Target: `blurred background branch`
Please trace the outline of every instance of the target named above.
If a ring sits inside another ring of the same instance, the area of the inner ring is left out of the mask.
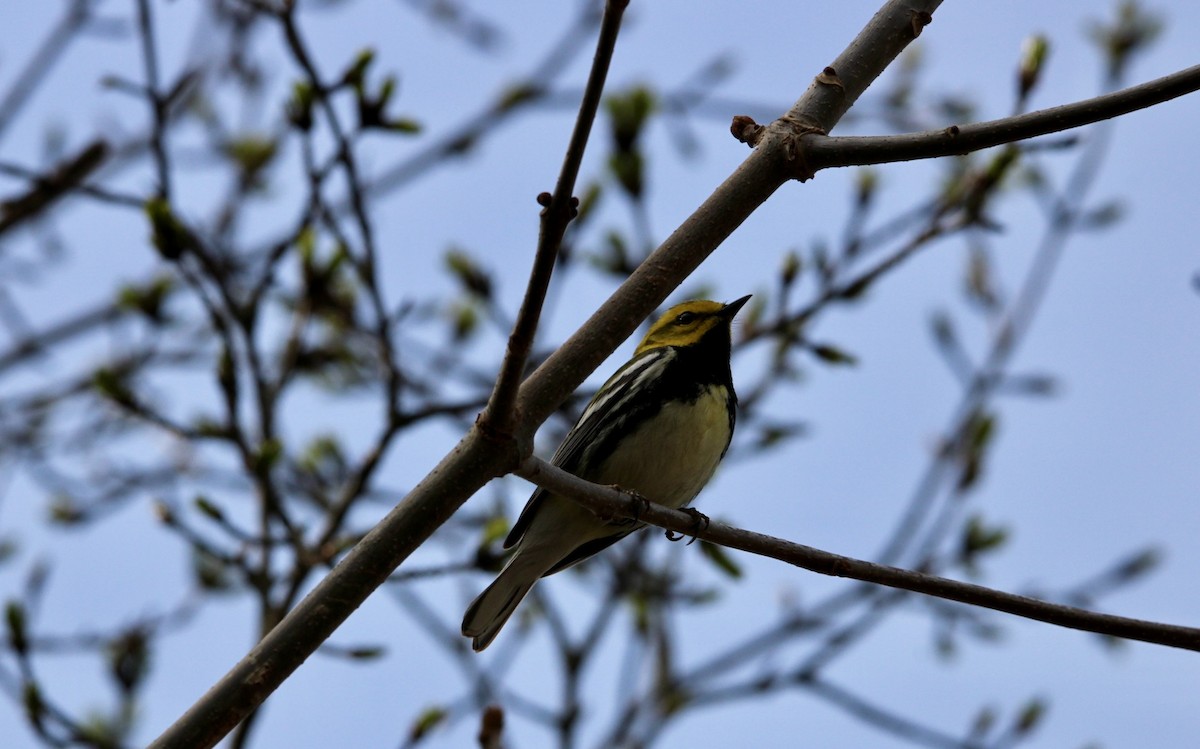
[[[595,1],[517,11],[451,0],[394,3],[209,0],[199,3],[63,1],[19,10],[0,35],[0,587],[6,602],[0,680],[16,746],[144,746],[252,643],[268,633],[426,472],[484,408],[518,308],[534,245],[536,198],[558,168],[601,15]],[[1129,158],[1106,126],[926,164],[822,172],[798,200],[786,187],[681,289],[681,297],[756,295],[736,333],[735,373],[743,409],[729,465],[700,507],[730,523],[891,564],[1098,610],[1138,589],[1165,554],[1136,531],[1091,540],[1087,515],[1115,514],[1114,501],[1089,496],[1075,519],[1016,525],[1018,493],[1004,477],[1029,474],[1040,482],[1032,501],[1075,507],[1049,477],[1072,472],[1066,446],[1093,449],[1081,431],[1062,435],[1063,455],[1028,456],[1001,432],[1031,420],[1031,406],[1057,413],[1080,353],[1068,344],[1052,359],[1036,343],[1043,310],[1094,269],[1067,266],[1068,249],[1117,231],[1129,202],[1165,204],[1179,188],[1137,163],[1138,185],[1105,185],[1103,174]],[[1026,641],[996,645],[1014,627],[984,610],[854,583],[793,579],[714,543],[668,544],[645,532],[538,590],[486,659],[470,654],[455,625],[465,602],[503,561],[499,545],[528,486],[509,480],[491,483],[430,540],[263,711],[240,725],[229,746],[290,744],[293,723],[314,743],[647,747],[733,731],[763,743],[801,730],[781,699],[806,695],[803,729],[815,743],[994,748],[1108,738],[1104,732],[1048,713],[1074,696],[1045,688],[1047,657]],[[634,3],[626,23],[546,300],[527,360],[532,371],[663,239],[745,152],[726,132],[734,113],[768,122],[786,110],[792,84],[818,73],[865,19],[789,22],[787,43],[739,39],[730,22],[702,46],[678,19],[671,34],[648,32],[669,9]],[[877,136],[942,128],[1087,98],[1084,65],[1047,80],[1070,31],[1040,36],[1008,52],[1009,95],[960,93],[974,59],[929,66],[930,50],[988,32],[954,20],[954,2],[847,114],[837,133]],[[1154,76],[1131,70],[1160,32],[1187,25],[1128,2],[1089,26],[1104,92]],[[592,394],[587,384],[553,413],[538,444],[552,448]],[[897,423],[930,430],[930,407],[951,410],[922,446],[872,438]],[[931,330],[935,357],[911,341],[923,334],[893,312],[896,298],[912,299]],[[980,663],[992,650],[1023,664],[1017,688],[1002,687]],[[1135,246],[1136,262],[1172,273],[1169,237]],[[953,668],[905,672],[909,659],[946,664],[958,657],[974,686],[957,689]],[[1148,618],[1185,620],[1177,590],[1169,584]],[[869,413],[855,443],[838,454],[832,434]],[[1119,502],[1147,501],[1142,478],[1111,488]],[[1020,542],[1026,532],[1064,550],[1051,562]],[[1088,455],[1142,477],[1131,452]],[[1143,469],[1183,485],[1186,470],[1164,459]],[[786,53],[786,63],[746,63],[738,48]],[[876,479],[868,490],[827,483],[839,471]],[[1114,433],[1118,402],[1106,400],[1095,432]],[[916,709],[893,673],[938,702]],[[1091,305],[1136,311],[1123,290]],[[902,350],[872,348],[872,330],[901,342]],[[887,370],[877,399],[859,382]],[[1080,8],[1067,2],[1063,29],[1078,27]],[[1142,509],[1167,538],[1176,525]],[[1030,561],[1038,573],[1008,572],[1013,559]],[[1185,293],[1195,257],[1177,279]],[[1142,130],[1143,155],[1159,133]],[[1095,637],[1107,653],[1121,641]]]

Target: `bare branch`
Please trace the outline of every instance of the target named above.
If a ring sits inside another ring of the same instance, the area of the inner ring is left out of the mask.
[[[536,429],[655,308],[754,211],[797,172],[797,123],[810,123],[798,129],[808,133],[815,127],[828,132],[856,99],[929,22],[930,14],[941,4],[939,0],[911,3],[887,2],[832,65],[841,72],[837,87],[815,80],[784,117],[767,127],[758,147],[630,276],[571,338],[566,341],[524,383],[518,405],[529,429]]]
[[[1200,90],[1200,64],[1142,84],[1081,101],[1007,118],[931,131],[891,136],[835,137],[812,135],[803,140],[804,155],[813,171],[823,168],[874,164],[957,155],[1091,124],[1152,106]]]
[[[578,200],[572,195],[589,136],[599,107],[622,19],[628,0],[610,0],[606,3],[593,63],[570,140],[553,194],[538,196],[542,206],[540,235],[527,290],[517,317],[491,398],[481,420],[481,428],[494,430],[510,436],[518,416],[514,411],[514,403],[520,381],[525,369],[536,332],[543,304],[566,228],[576,212]]]
[[[785,562],[821,574],[855,579],[969,604],[1069,628],[1200,652],[1200,629],[1105,614],[1053,603],[914,571],[872,563],[819,550],[783,539],[714,522],[698,528],[695,516],[683,511],[668,509],[612,488],[586,482],[536,457],[529,457],[517,474],[559,495],[569,496],[603,517],[635,518],[662,528]]]
[[[47,35],[31,58],[17,76],[9,90],[0,100],[0,136],[10,126],[31,95],[66,51],[69,45],[78,38],[78,32],[92,19],[92,9],[89,0],[73,0],[63,11],[62,16]]]

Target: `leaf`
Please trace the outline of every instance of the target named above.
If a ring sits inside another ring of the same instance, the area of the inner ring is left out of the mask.
[[[433,730],[446,722],[449,714],[447,710],[439,706],[432,706],[422,711],[413,722],[409,735],[410,741],[414,743],[421,740]]]
[[[410,118],[385,118],[381,126],[388,131],[404,134],[419,134],[423,128],[422,124],[417,120]]]
[[[657,97],[648,87],[637,86],[625,92],[613,94],[605,99],[605,106],[609,115],[611,131],[616,149],[620,152],[628,152],[633,149],[650,116],[657,108]]]
[[[162,198],[152,198],[143,204],[144,211],[151,224],[151,241],[164,259],[175,260],[181,257],[187,251],[196,249],[200,244],[188,228],[175,215],[169,202]]]
[[[960,475],[956,485],[956,492],[965,492],[975,486],[982,475],[986,451],[995,435],[997,419],[994,414],[976,410],[969,418],[959,435],[959,453]]]
[[[1012,375],[1003,380],[1002,385],[1004,390],[1015,394],[1047,397],[1056,395],[1061,390],[1058,380],[1054,376],[1046,374],[1031,374],[1027,375]]]
[[[1109,228],[1124,218],[1126,211],[1124,204],[1118,200],[1112,200],[1093,209],[1088,210],[1079,215],[1076,221],[1076,227],[1082,230],[1099,230]]]
[[[1021,58],[1018,73],[1018,93],[1022,100],[1029,94],[1039,81],[1049,52],[1049,39],[1044,35],[1038,33],[1026,38],[1022,46]]]
[[[786,292],[800,275],[803,269],[803,263],[801,255],[794,249],[789,251],[785,257],[780,273],[780,280],[782,288]]]
[[[603,245],[602,249],[589,257],[592,264],[601,270],[620,278],[625,278],[637,267],[630,258],[627,242],[622,234],[613,228],[604,233]]]
[[[347,651],[347,655],[352,659],[357,660],[375,660],[387,654],[387,648],[381,645],[365,645],[351,648]]]
[[[986,706],[980,709],[972,723],[969,734],[972,739],[978,740],[984,738],[996,724],[997,714],[993,708]]]
[[[997,420],[994,414],[978,411],[972,415],[966,430],[967,442],[970,450],[981,451],[988,446],[995,434]]]
[[[986,526],[979,515],[975,515],[968,522],[964,530],[961,547],[961,554],[967,558],[973,558],[981,553],[998,549],[1008,540],[1009,530],[1000,526]]]
[[[1024,706],[1019,714],[1013,729],[1019,736],[1030,733],[1040,724],[1048,709],[1048,704],[1043,699],[1034,697]]]
[[[479,316],[474,304],[459,301],[452,305],[449,312],[452,326],[452,334],[454,341],[461,343],[467,340],[478,330]]]
[[[598,206],[603,195],[603,185],[598,181],[593,181],[586,186],[582,192],[575,220],[571,223],[573,227],[577,227],[588,220],[592,215]]]
[[[940,349],[946,353],[953,352],[957,354],[961,349],[956,331],[951,318],[944,312],[940,311],[933,314],[930,322],[931,328],[935,341]]]
[[[211,519],[219,522],[224,519],[224,514],[220,507],[215,504],[204,495],[197,495],[194,500],[195,507],[203,514]]]
[[[142,629],[136,626],[129,629],[108,643],[106,650],[109,672],[125,695],[131,694],[142,684],[150,669],[150,651],[148,634]]]
[[[134,404],[135,400],[127,381],[127,373],[105,367],[101,367],[94,372],[92,379],[92,385],[102,396],[118,404],[128,406]]]
[[[26,680],[23,685],[22,692],[22,700],[27,718],[39,731],[43,730],[43,721],[45,714],[46,706],[37,683],[31,680]]]
[[[1162,555],[1159,549],[1152,547],[1141,551],[1121,563],[1114,572],[1115,577],[1122,583],[1127,583],[1150,572],[1162,562]]]
[[[808,348],[819,359],[829,364],[836,365],[855,366],[858,362],[856,357],[834,346],[827,344],[810,344]]]
[[[50,506],[50,518],[51,522],[63,525],[75,525],[82,522],[86,519],[86,513],[73,496],[63,493],[58,493],[52,498]]]
[[[981,246],[976,245],[972,247],[968,257],[968,262],[964,284],[966,294],[968,299],[986,310],[994,310],[1000,305],[1000,297],[995,285],[994,276],[988,254]]]
[[[254,458],[254,464],[253,469],[256,474],[264,475],[272,469],[279,461],[283,454],[283,443],[277,438],[270,438],[261,442]]]
[[[227,141],[223,146],[224,153],[238,168],[247,182],[252,183],[256,180],[258,175],[273,161],[278,152],[278,141],[273,138],[266,137],[254,134],[247,134]]]
[[[493,291],[493,283],[489,274],[485,271],[462,249],[452,248],[445,253],[444,261],[447,268],[470,294],[483,300],[491,299]]]
[[[807,424],[797,421],[788,423],[783,422],[763,424],[758,431],[758,435],[753,444],[755,450],[766,449],[777,445],[789,439],[804,435],[808,429]]]
[[[360,91],[363,86],[367,70],[374,60],[375,52],[372,48],[364,48],[358,54],[355,59],[343,74],[342,84]]]
[[[686,708],[691,700],[691,694],[677,682],[670,682],[667,689],[657,690],[658,708],[664,716],[669,716]]]
[[[116,718],[94,710],[88,713],[78,726],[79,738],[79,743],[85,746],[98,747],[116,747],[122,744],[122,734],[121,727]]]
[[[879,172],[875,169],[868,167],[864,167],[856,170],[855,179],[856,203],[861,207],[865,207],[870,204],[877,190],[879,183]]]
[[[130,285],[123,286],[118,292],[117,305],[121,309],[142,314],[151,322],[159,323],[163,322],[163,306],[173,288],[174,284],[171,278],[166,276],[159,276],[144,286]]]
[[[834,279],[835,269],[832,262],[829,257],[829,251],[827,246],[823,240],[819,239],[815,241],[811,251],[811,264],[816,270],[820,278],[822,287],[826,287],[830,285]]]
[[[710,561],[719,570],[731,578],[740,579],[743,575],[742,569],[728,554],[725,547],[701,539],[700,549],[704,557]]]
[[[489,545],[503,540],[507,535],[510,529],[507,519],[501,516],[497,516],[488,520],[484,527],[482,542],[483,545]]]
[[[871,285],[880,277],[878,274],[864,274],[864,275],[848,284],[841,289],[838,294],[839,298],[844,300],[853,301],[860,299]]]
[[[178,520],[172,507],[167,502],[160,500],[155,500],[152,505],[152,511],[156,520],[168,526],[175,526]]]
[[[327,642],[320,647],[319,652],[325,655],[359,661],[371,661],[386,655],[387,649],[381,645],[364,645],[346,646],[336,645]]]
[[[5,609],[5,619],[8,636],[8,645],[11,650],[18,655],[23,655],[28,651],[27,622],[24,606],[18,600],[8,600]]]
[[[627,92],[610,96],[605,100],[614,147],[608,163],[611,172],[625,191],[636,199],[642,195],[644,188],[644,157],[638,146],[638,142],[648,120],[657,107],[656,97],[648,88],[639,86]]]
[[[312,110],[315,99],[315,94],[311,85],[306,81],[298,81],[293,84],[292,94],[285,105],[285,111],[287,118],[292,125],[298,129],[305,132],[311,129],[313,124]]]
[[[1092,22],[1089,27],[1089,35],[1107,57],[1109,64],[1109,76],[1114,78],[1120,75],[1135,52],[1139,52],[1156,39],[1163,27],[1161,18],[1155,14],[1144,11],[1138,3],[1131,0],[1127,0],[1119,5],[1117,18],[1110,24],[1098,21]]]
[[[644,159],[641,153],[637,151],[616,151],[609,157],[608,166],[610,171],[624,191],[634,198],[639,198],[644,192]]]
[[[340,443],[335,436],[327,434],[315,437],[305,448],[298,462],[300,468],[328,486],[336,485],[344,480],[348,473],[348,462]]]
[[[211,417],[201,415],[194,419],[191,426],[198,436],[209,438],[224,438],[229,436],[229,430],[226,426],[216,419]]]
[[[206,550],[194,547],[192,561],[193,573],[200,588],[209,592],[221,592],[231,590],[232,584],[226,565],[223,561]]]
[[[544,87],[527,82],[523,82],[516,85],[510,86],[507,90],[503,91],[497,108],[501,112],[510,110],[524,103],[537,99],[545,93]]]

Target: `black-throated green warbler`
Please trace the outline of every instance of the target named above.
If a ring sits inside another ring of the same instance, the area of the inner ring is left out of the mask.
[[[632,359],[617,370],[595,395],[554,455],[553,464],[590,482],[632,490],[653,502],[676,509],[689,504],[711,478],[729,446],[735,424],[736,400],[730,369],[732,319],[748,299],[748,295],[729,304],[698,300],[675,305],[656,321],[640,343]],[[643,525],[628,521],[605,522],[571,499],[536,489],[505,541],[504,548],[518,547],[493,583],[469,605],[461,628],[477,652],[488,646],[538,579],[585,560]]]

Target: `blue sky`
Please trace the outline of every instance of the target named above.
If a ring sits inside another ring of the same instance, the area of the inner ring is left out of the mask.
[[[1052,373],[1062,385],[1056,398],[1004,400],[998,442],[973,507],[1013,531],[1011,542],[986,565],[983,583],[1006,590],[1061,589],[1090,576],[1128,553],[1153,545],[1165,561],[1151,577],[1102,601],[1110,612],[1183,624],[1200,622],[1195,572],[1199,565],[1200,298],[1190,281],[1199,270],[1195,129],[1200,98],[1193,96],[1121,119],[1091,202],[1121,201],[1125,218],[1107,230],[1074,236],[1015,370]],[[986,332],[967,311],[958,288],[966,253],[961,240],[937,244],[873,291],[866,303],[826,313],[810,334],[855,353],[857,368],[806,367],[807,380],[770,402],[782,417],[804,419],[812,434],[764,458],[728,466],[699,499],[703,511],[733,523],[855,557],[873,554],[894,524],[957,398],[956,384],[932,346],[927,323],[933,311],[951,310],[972,347]],[[1186,747],[1200,731],[1194,696],[1200,669],[1195,654],[1135,643],[1109,654],[1086,635],[997,615],[1006,635],[1001,645],[967,644],[948,662],[935,658],[928,618],[913,604],[837,665],[829,677],[878,701],[955,734],[986,704],[1010,714],[1033,694],[1051,699],[1050,716],[1029,746]],[[373,205],[390,298],[431,298],[452,290],[440,258],[449,243],[469,248],[496,274],[499,298],[511,311],[519,301],[537,232],[535,194],[552,187],[572,116],[565,107],[528,116],[494,136],[480,150]],[[760,120],[783,110],[856,33],[878,4],[700,3],[634,3],[609,77],[616,88],[644,81],[670,89],[720,54],[737,66],[716,95],[764,105]],[[372,139],[362,151],[368,173],[376,174],[455,125],[502,85],[529,70],[571,16],[570,3],[475,4],[506,31],[506,43],[493,54],[477,54],[400,3],[361,0],[341,11],[303,12],[301,22],[328,74],[366,45],[378,49],[378,68],[401,74],[396,110],[423,120],[426,134],[414,140]],[[461,687],[453,667],[381,590],[333,638],[340,643],[385,643],[391,656],[369,667],[314,657],[271,699],[259,746],[394,745],[420,708]],[[21,540],[21,559],[0,569],[0,595],[12,595],[32,559],[51,558],[55,567],[42,621],[56,631],[109,626],[178,602],[188,574],[179,543],[156,528],[147,502],[133,502],[92,533],[68,533],[43,527],[46,500],[18,476],[0,496],[0,531]],[[922,37],[923,91],[969,96],[982,120],[1008,114],[1017,51],[1029,33],[1048,33],[1054,47],[1034,109],[1096,94],[1101,64],[1083,32],[1089,15],[1110,11],[1064,0],[981,3],[949,0]],[[840,235],[849,202],[852,173],[831,171],[781,189],[692,278],[726,300],[768,288],[785,250]],[[44,127],[61,127],[69,143],[140,127],[145,113],[96,82],[110,72],[140,78],[135,44],[94,37],[79,45],[53,71],[19,123],[0,137],[0,160],[36,166]],[[75,207],[59,226],[69,252],[67,269],[21,291],[18,300],[34,322],[49,324],[73,304],[102,299],[156,263],[138,216]],[[908,747],[801,693],[690,713],[663,736],[659,747],[729,744]],[[194,627],[164,642],[137,738],[149,741],[244,653],[252,638],[250,605],[233,599],[204,609]],[[844,584],[740,554],[747,578],[734,586],[721,581],[691,548],[683,551],[692,575],[722,588],[722,603],[679,621],[681,657],[695,662],[775,615],[782,599],[813,601]],[[680,159],[661,123],[651,131],[651,230],[665,238],[747,154],[727,133],[729,112],[690,121],[701,157]],[[1167,22],[1161,40],[1132,67],[1131,84],[1196,64],[1197,5],[1174,0],[1148,5]],[[1015,196],[997,213],[1004,232],[990,239],[1002,278],[1012,285],[1024,271],[1044,225],[1038,207]],[[0,92],[4,91],[59,7],[26,1],[8,9],[0,35]],[[612,291],[608,283],[577,273],[563,280],[540,340],[564,338]],[[455,431],[447,426],[399,440],[385,473],[389,485],[410,486],[454,443]],[[205,48],[189,35],[195,6],[175,2],[158,8],[165,71],[174,71]],[[911,203],[941,172],[936,164],[881,166],[881,218]],[[104,679],[93,662],[68,659],[46,667],[46,678],[83,712]],[[551,704],[559,689],[535,636],[510,674],[526,695]],[[302,402],[286,419],[290,434],[355,433],[355,409],[310,410]],[[438,614],[453,622],[486,579],[478,574],[429,594]],[[588,678],[600,705],[586,719],[605,726],[620,649],[610,642],[611,657]],[[293,73],[279,74],[260,112],[243,113],[248,127],[269,123]],[[182,202],[201,213],[220,185],[200,179],[182,185]],[[568,606],[588,606],[583,588],[555,578],[542,588]],[[469,722],[431,738],[429,746],[467,746],[476,728]],[[513,746],[543,745],[540,728],[514,723]],[[581,86],[590,54],[584,53],[562,79],[566,88]],[[146,193],[152,184],[148,170],[124,179],[125,190]],[[0,701],[0,732],[21,721],[14,705]],[[28,252],[28,234],[5,237],[2,251]],[[593,379],[597,382],[633,349],[628,342]],[[1044,163],[1060,179],[1070,158],[1051,155]],[[519,503],[528,487],[514,479],[501,489]],[[104,12],[126,18],[132,3],[109,1]],[[497,339],[479,344],[481,361],[500,351]],[[592,150],[584,175],[598,173],[602,151]],[[290,217],[263,211],[264,231]],[[735,380],[753,371],[753,356],[735,367]],[[487,489],[468,506],[481,510],[495,495]],[[71,355],[93,361],[102,351],[82,349]]]

